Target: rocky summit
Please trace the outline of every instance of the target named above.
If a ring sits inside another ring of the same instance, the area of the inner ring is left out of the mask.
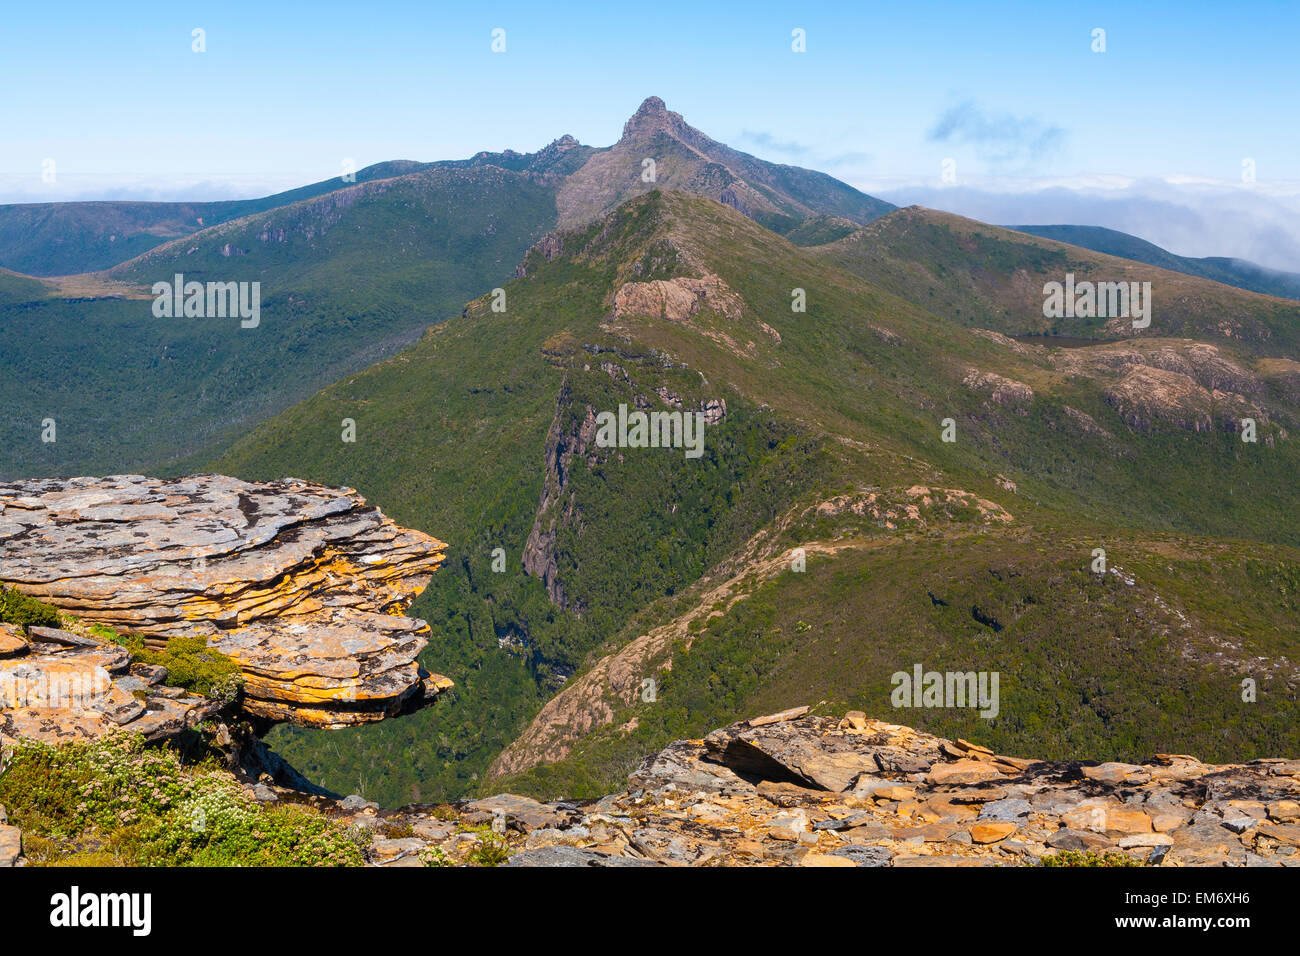
[[[681,740],[643,761],[622,792],[597,801],[544,803],[508,794],[443,806],[381,811],[355,797],[342,802],[319,800],[321,808],[373,834],[366,854],[375,866],[418,866],[428,862],[473,862],[486,825],[499,833],[508,866],[1029,866],[1062,854],[1149,866],[1300,866],[1300,760],[1262,759],[1245,764],[1211,765],[1187,755],[1159,754],[1146,764],[1041,761],[1001,755],[970,741],[950,740],[852,712],[843,717],[810,716],[803,707],[731,725],[700,740]]]
[[[145,647],[159,651],[174,637],[206,636],[208,646],[234,660],[243,674],[242,708],[249,716],[311,727],[332,728],[373,721],[432,700],[451,681],[423,670],[416,659],[427,643],[425,621],[400,616],[444,560],[445,544],[428,535],[398,527],[353,491],[293,480],[251,483],[213,474],[165,480],[130,476],[32,480],[0,485],[0,582],[88,622],[143,639]],[[125,650],[84,635],[47,641],[33,652],[30,633],[0,636],[0,652],[33,683],[49,683],[51,668],[80,669],[88,679],[109,680],[127,665]],[[2,718],[17,727],[34,719],[10,708]],[[52,710],[46,706],[39,717],[49,721]]]

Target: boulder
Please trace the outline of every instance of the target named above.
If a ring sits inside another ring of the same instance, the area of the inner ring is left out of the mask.
[[[30,650],[30,645],[23,635],[18,627],[0,622],[0,659],[24,655]]]
[[[570,821],[574,815],[569,811],[539,802],[531,798],[510,794],[503,794],[469,802],[466,806],[467,820],[473,823],[491,823],[498,819],[524,832],[542,828],[562,826]]]
[[[53,644],[66,647],[96,647],[98,642],[92,639],[61,629],[37,626],[30,626],[27,630],[28,640],[33,643]]]
[[[220,703],[173,688],[146,684],[128,671],[129,653],[122,647],[92,644],[88,645],[37,644],[29,655],[0,660],[0,745],[23,737],[48,743],[91,739],[119,728],[141,734],[152,742],[171,738],[220,711]]]
[[[1057,850],[1068,851],[1091,851],[1102,852],[1112,848],[1116,845],[1105,836],[1092,832],[1067,828],[1063,828],[1052,834],[1046,841],[1047,845]]]
[[[591,802],[546,804],[507,793],[440,809],[434,821],[427,806],[383,813],[383,831],[413,833],[451,862],[469,863],[466,827],[493,822],[513,866],[847,866],[949,867],[1033,865],[1067,851],[1123,854],[1151,865],[1292,866],[1300,855],[1299,777],[1276,771],[1295,762],[1264,760],[1245,765],[1206,765],[1187,757],[1158,758],[1145,765],[1010,760],[963,740],[951,741],[854,713],[841,717],[814,716],[799,708],[732,724],[698,740],[679,740],[642,762],[625,791]],[[416,865],[404,842],[376,832],[369,856],[374,865]],[[951,782],[974,772],[993,781]],[[871,762],[875,769],[848,775],[854,768]],[[1230,825],[1239,819],[1250,823],[1237,834]]]
[[[932,785],[951,784],[970,784],[998,778],[1002,775],[995,766],[983,761],[968,759],[963,759],[947,763],[936,764],[930,770],[927,776],[927,783]]]
[[[914,731],[876,722],[863,729],[842,727],[839,719],[803,716],[798,708],[768,717],[755,718],[714,732],[704,739],[704,748],[709,759],[725,765],[740,776],[750,779],[785,780],[832,792],[843,792],[851,788],[864,774],[873,775],[887,765],[890,770],[898,767],[897,755],[907,756],[909,764],[928,767],[939,755],[937,738],[921,739],[905,750],[899,731],[906,731],[908,744],[917,737]]]
[[[616,856],[590,849],[562,846],[555,846],[525,850],[512,856],[505,864],[508,867],[604,867],[653,866],[660,865],[653,861],[642,858]]]
[[[1081,771],[1084,777],[1091,780],[1113,786],[1117,786],[1130,776],[1142,770],[1140,766],[1118,762],[1108,762],[1095,766],[1083,767]]]
[[[1015,833],[1017,829],[1016,824],[1008,822],[993,822],[972,825],[969,830],[970,836],[973,842],[979,844],[992,844],[1003,840]]]

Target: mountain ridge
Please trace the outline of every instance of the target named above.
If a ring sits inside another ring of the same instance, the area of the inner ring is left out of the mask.
[[[1170,270],[1198,276],[1263,294],[1300,300],[1300,273],[1268,269],[1245,260],[1222,257],[1192,257],[1180,256],[1132,235],[1104,227],[1073,225],[1020,225],[1007,228],[1162,267]]]
[[[176,239],[101,276],[139,294],[70,301],[65,293],[3,307],[11,457],[49,473],[86,466],[89,438],[116,469],[132,454],[176,475],[210,470],[268,482],[289,475],[358,490],[401,524],[449,540],[445,566],[411,610],[433,628],[425,659],[456,682],[436,710],[363,730],[276,729],[272,741],[314,778],[337,790],[363,784],[388,805],[484,792],[492,765],[524,793],[600,796],[646,752],[798,696],[877,712],[890,674],[916,664],[1004,672],[1009,705],[991,725],[967,713],[918,712],[921,729],[968,736],[978,729],[1000,748],[1132,758],[1148,750],[1278,754],[1295,745],[1294,599],[1300,526],[1293,497],[1300,409],[1297,304],[927,209],[882,210],[830,177],[766,164],[714,142],[650,99],[613,146],[595,150],[563,136],[534,154],[488,153],[331,191]],[[156,322],[140,289],[179,270],[190,279],[265,282],[261,325]],[[1120,315],[1053,321],[1043,315],[1044,284],[1077,272],[1080,280],[1152,282],[1156,312],[1145,330]],[[597,439],[603,416],[702,423],[698,450]],[[1235,703],[1234,677],[1251,667],[1261,704],[1245,711]],[[31,440],[50,408],[58,412],[59,442]],[[91,277],[65,277],[58,288],[93,290]],[[281,408],[248,404],[270,392]],[[0,278],[21,299],[23,278]],[[1099,547],[1113,565],[1090,567]]]
[[[352,173],[350,180],[340,176],[255,199],[181,203],[100,201],[0,204],[0,266],[36,276],[69,275],[110,269],[170,239],[181,239],[206,228],[263,213],[370,182],[395,178],[441,168],[452,169],[491,165],[517,172],[527,172],[553,184],[576,175],[592,158],[647,145],[658,136],[689,148],[692,154],[715,170],[733,191],[746,192],[745,174],[761,179],[760,190],[749,197],[750,204],[789,220],[788,227],[817,212],[818,197],[832,204],[825,210],[864,222],[893,206],[814,171],[768,163],[720,144],[687,124],[680,114],[669,112],[660,98],[648,97],[625,124],[621,140],[606,148],[589,147],[566,133],[535,153],[481,152],[467,159],[424,162],[396,160],[377,163]],[[578,193],[591,189],[591,177],[584,177],[571,191]],[[741,166],[739,173],[725,170],[717,156]],[[616,198],[589,213],[595,215],[617,202]],[[67,232],[82,234],[72,243],[67,242]],[[784,196],[782,188],[794,188],[797,196]],[[562,216],[562,224],[575,225],[578,220]]]
[[[350,185],[340,176],[258,198],[201,202],[162,202],[106,200],[0,204],[0,265],[35,276],[56,276],[98,271],[111,267],[165,240],[198,231],[205,227],[270,209]],[[425,164],[397,159],[374,164],[352,174],[358,183],[398,175]],[[71,219],[73,227],[58,221]]]

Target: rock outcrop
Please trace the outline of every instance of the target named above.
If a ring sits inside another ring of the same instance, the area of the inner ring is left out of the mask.
[[[244,711],[256,717],[314,727],[339,727],[376,720],[427,702],[451,683],[422,669],[416,659],[426,644],[427,624],[401,615],[444,559],[445,545],[430,536],[396,526],[351,489],[329,488],[293,479],[254,484],[223,476],[205,475],[166,481],[138,476],[32,480],[0,485],[0,581],[78,617],[144,639],[147,647],[162,649],[170,637],[205,635],[209,646],[234,659],[245,676]]]
[[[4,823],[2,806],[0,809],[0,868],[14,867],[21,856],[23,848],[21,831]]]
[[[8,742],[22,737],[55,744],[70,740],[95,738],[118,728],[142,734],[150,742],[169,739],[218,713],[221,703],[162,684],[163,668],[132,664],[126,648],[100,643],[66,631],[34,627],[31,640],[12,625],[0,624],[0,752]]]
[[[1022,410],[1034,400],[1034,390],[1028,385],[991,372],[982,372],[972,368],[964,378],[962,384],[970,389],[987,395],[989,401],[999,405],[1010,406]]]
[[[1187,755],[1157,755],[1147,764],[1041,761],[1004,756],[965,740],[952,741],[852,712],[842,718],[810,716],[803,707],[734,724],[698,740],[678,741],[645,760],[629,779],[628,790],[590,803],[547,803],[506,795],[443,808],[413,807],[391,812],[364,806],[337,811],[379,835],[386,831],[408,835],[402,841],[378,837],[369,851],[375,865],[417,866],[430,851],[445,861],[463,861],[478,839],[470,828],[489,822],[506,837],[512,866],[734,865],[739,866],[1027,866],[1064,851],[1118,854],[1150,866],[1300,866],[1300,759],[1259,759],[1246,764],[1209,765]]]
[[[709,309],[729,319],[738,319],[743,311],[743,301],[717,275],[707,274],[699,278],[681,277],[668,280],[657,279],[646,282],[627,282],[617,290],[614,305],[614,317],[647,316],[678,322],[687,322],[703,309]]]
[[[1130,369],[1119,382],[1104,390],[1104,398],[1129,426],[1137,430],[1150,430],[1158,422],[1165,422],[1182,429],[1199,432],[1217,428],[1229,431],[1236,430],[1242,418],[1253,418],[1267,424],[1268,418],[1266,413],[1240,395],[1205,389],[1190,377],[1181,373],[1147,366],[1135,366]]]
[[[1236,431],[1242,418],[1254,418],[1261,426],[1269,422],[1268,410],[1260,403],[1269,390],[1262,378],[1226,357],[1218,347],[1207,343],[1174,340],[1166,343],[1114,344],[1054,350],[1049,357],[1050,363],[1065,374],[1083,376],[1101,383],[1103,397],[1129,427],[1141,432],[1163,424],[1195,432],[1219,430]],[[1091,420],[1082,423],[1085,431],[1094,434],[1102,430]],[[1066,408],[1077,419],[1082,413]]]

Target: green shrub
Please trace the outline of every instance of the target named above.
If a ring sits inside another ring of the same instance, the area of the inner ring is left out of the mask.
[[[425,867],[450,867],[455,865],[453,860],[449,857],[443,848],[439,847],[425,847],[419,851],[419,858]]]
[[[50,865],[54,867],[62,867],[81,868],[85,867],[98,868],[112,868],[120,865],[120,861],[110,853],[102,851],[80,851],[54,861]]]
[[[117,644],[126,648],[135,654],[143,649],[143,638],[137,635],[131,635],[121,634],[113,628],[106,625],[96,623],[88,625],[87,630],[93,636],[103,641]]]
[[[1045,867],[1145,867],[1147,862],[1118,851],[1107,851],[1103,854],[1092,851],[1062,851],[1042,858],[1039,865]]]
[[[232,659],[207,646],[206,637],[170,637],[163,652],[151,652],[141,643],[124,645],[132,649],[134,659],[140,662],[164,666],[167,671],[167,683],[227,703],[234,701],[242,688],[243,678],[238,666]]]
[[[23,594],[15,589],[0,584],[0,621],[25,627],[30,626],[59,627],[61,623],[57,609],[36,599]]]
[[[495,867],[504,863],[509,857],[509,848],[505,839],[488,828],[484,827],[473,830],[478,834],[478,839],[475,845],[466,856],[466,861],[472,865],[484,867]]]

